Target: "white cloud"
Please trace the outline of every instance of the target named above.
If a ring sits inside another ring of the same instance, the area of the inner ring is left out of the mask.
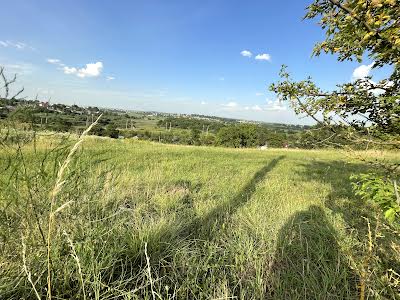
[[[52,58],[50,58],[46,60],[48,63],[56,65],[62,67],[61,69],[64,73],[69,75],[74,74],[79,77],[81,78],[90,77],[99,77],[103,69],[103,64],[102,62],[90,63],[85,65],[85,67],[81,68],[71,67],[67,66],[58,59]],[[107,76],[106,79],[109,80],[113,80],[116,78],[112,76]]]
[[[267,105],[265,106],[265,110],[268,111],[285,111],[287,110],[287,106],[286,106],[278,99],[274,100],[267,100]]]
[[[27,45],[23,43],[18,43],[20,42],[14,44],[15,49],[16,48],[19,49],[23,49],[27,47]]]
[[[368,76],[374,64],[375,63],[372,63],[368,65],[362,65],[354,69],[352,76],[353,80],[362,79]]]
[[[115,80],[115,77],[111,76],[107,76],[106,79],[108,81]]]
[[[259,96],[264,96],[264,93],[258,92],[254,95]]]
[[[274,100],[268,100],[267,98],[267,103],[264,105],[256,104],[243,106],[238,103],[234,101],[229,102],[221,105],[225,111],[234,111],[238,112],[243,111],[254,112],[261,113],[259,112],[278,111],[287,111],[288,107],[282,102],[278,99]]]
[[[254,58],[257,60],[270,61],[271,59],[271,58],[270,54],[262,53],[264,54],[259,54]]]
[[[47,62],[51,64],[59,64],[62,62],[58,59],[50,58],[46,60],[48,61]]]
[[[49,95],[53,95],[55,93],[54,90],[50,90],[42,88],[37,88],[37,92],[38,94]]]
[[[64,68],[65,67],[67,66],[65,64],[61,62],[61,60],[54,58],[48,58],[46,61],[51,64],[53,64]]]
[[[207,103],[208,102],[202,101],[201,100],[201,105],[206,105]]]
[[[63,69],[64,73],[67,74],[76,74],[78,70],[74,67],[69,67],[65,66]]]
[[[252,53],[251,52],[247,50],[244,50],[240,52],[241,55],[245,57],[252,57]]]
[[[103,63],[101,62],[95,62],[97,63],[92,63],[86,64],[86,67],[84,68],[79,69],[77,73],[77,76],[81,78],[90,77],[97,77],[100,75],[103,68]]]
[[[24,75],[31,74],[34,70],[35,69],[34,65],[33,65],[29,63],[16,63],[14,64],[3,64],[3,66],[7,72],[14,73],[20,75]]]
[[[239,105],[237,103],[232,101],[233,102],[226,103],[228,104],[223,104],[223,106],[233,108],[237,107]]]
[[[262,111],[262,109],[259,105],[255,105],[250,108],[254,111]]]
[[[6,40],[8,41],[0,41],[0,46],[4,47],[8,47],[15,48],[21,50],[28,48],[28,49],[35,50],[34,48],[30,46],[25,43],[21,42],[13,42]]]

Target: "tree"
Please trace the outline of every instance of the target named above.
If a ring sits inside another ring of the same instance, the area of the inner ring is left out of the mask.
[[[260,145],[259,133],[258,129],[256,125],[246,124],[241,124],[239,125],[234,125],[222,127],[218,132],[216,138],[218,146],[219,145],[236,148],[251,147],[255,147]]]
[[[373,68],[388,66],[392,70],[389,76],[378,82],[373,82],[372,77],[368,77],[337,85],[337,89],[330,91],[325,91],[320,88],[309,78],[297,82],[292,80],[285,65],[282,68],[280,74],[282,80],[271,85],[269,89],[278,94],[281,100],[290,102],[296,113],[301,114],[306,114],[312,118],[324,129],[328,128],[331,133],[323,142],[329,143],[330,139],[347,140],[346,144],[353,143],[359,147],[360,143],[388,146],[400,150],[400,12],[398,0],[315,0],[307,9],[306,19],[318,19],[320,25],[326,32],[325,40],[316,44],[312,55],[319,56],[321,52],[336,54],[339,61],[354,60],[361,62],[364,56],[368,56],[373,62]],[[385,171],[385,184],[392,186],[393,196],[397,201],[391,202],[394,206],[389,209],[385,207],[385,215],[391,220],[400,219],[400,201],[396,183],[399,179],[399,163],[376,161],[376,165]],[[376,180],[369,176],[364,176],[358,187],[363,188],[367,179]],[[376,199],[371,193],[370,199]]]
[[[5,74],[4,67],[0,67],[0,76],[3,82],[3,86],[0,87],[0,100],[1,98],[9,100],[13,100],[17,99],[18,96],[23,93],[24,89],[25,88],[22,88],[13,92],[11,88],[11,86],[15,83],[17,79],[17,75],[15,73],[11,80],[7,79],[7,78]]]
[[[113,138],[118,138],[119,136],[119,131],[114,124],[108,124],[105,128],[104,135]]]

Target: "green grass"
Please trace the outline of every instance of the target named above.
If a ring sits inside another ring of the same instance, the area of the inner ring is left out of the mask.
[[[265,151],[167,145],[154,143],[88,137],[83,144],[83,148],[73,159],[64,178],[66,182],[56,200],[56,207],[73,200],[56,217],[51,249],[51,271],[52,293],[54,299],[145,299],[358,299],[360,277],[365,277],[367,296],[371,298],[398,298],[399,286],[386,270],[392,269],[399,274],[399,238],[381,228],[379,232],[385,237],[378,236],[372,259],[367,259],[368,230],[366,217],[370,221],[374,238],[376,221],[374,209],[354,198],[348,178],[352,174],[368,170],[368,166],[345,157],[343,153],[332,151],[269,150]],[[47,137],[21,147],[9,146],[0,151],[0,234],[0,299],[36,298],[23,267],[22,243],[26,245],[26,267],[41,298],[45,300],[47,292],[46,237],[50,194],[55,182],[59,165],[63,162],[73,141],[61,141],[55,137]],[[398,159],[397,153],[384,153],[389,159]],[[365,153],[373,158],[377,153]],[[83,285],[80,278],[79,267],[82,273]]]

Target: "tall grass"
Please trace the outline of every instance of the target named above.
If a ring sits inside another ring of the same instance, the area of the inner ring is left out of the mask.
[[[0,156],[0,299],[182,299],[352,299],[360,297],[360,282],[365,282],[365,298],[396,298],[398,294],[397,276],[400,272],[399,238],[380,223],[378,231],[373,208],[354,199],[347,177],[368,167],[342,158],[338,153],[330,151],[265,151],[175,146],[136,141],[99,139],[94,137],[32,136],[19,143],[18,132],[12,132],[13,140],[4,138]],[[366,265],[362,265],[368,254],[369,233],[374,241],[373,254]],[[372,229],[368,231],[368,223],[362,217],[368,218]],[[361,276],[362,266],[367,276]],[[78,141],[83,148],[74,147]],[[399,159],[389,153],[390,159]]]

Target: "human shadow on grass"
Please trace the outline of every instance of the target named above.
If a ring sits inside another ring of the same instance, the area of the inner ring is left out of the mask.
[[[383,214],[381,210],[367,202],[356,197],[351,185],[350,175],[373,172],[379,172],[366,163],[351,163],[339,160],[337,161],[324,161],[314,160],[304,164],[302,169],[299,173],[304,181],[314,181],[330,185],[332,190],[327,196],[324,202],[325,206],[343,219],[349,232],[362,244],[367,245],[370,232],[375,236],[375,230],[377,223],[384,224]],[[374,246],[376,258],[380,263],[374,267],[379,267],[380,271],[385,272],[390,269],[396,270],[400,270],[400,262],[393,244],[400,244],[400,236],[386,226],[380,226],[378,244]],[[388,293],[387,296],[393,295],[392,291],[386,283],[379,287],[375,286],[379,280],[370,280],[370,288],[380,290]],[[354,253],[361,252],[357,254],[350,254],[360,259],[360,255],[366,255],[366,245],[364,248],[354,249]],[[369,230],[368,223],[371,225]]]
[[[130,273],[139,273],[146,268],[147,259],[143,250],[143,243],[147,242],[147,253],[155,276],[163,279],[161,284],[168,285],[180,284],[176,281],[167,282],[172,272],[180,271],[172,267],[175,255],[179,252],[183,244],[197,243],[197,245],[204,245],[211,241],[224,225],[229,222],[233,214],[248,201],[256,190],[258,184],[264,180],[268,173],[272,171],[285,156],[279,156],[269,162],[254,174],[245,186],[231,199],[218,204],[203,216],[194,216],[193,199],[189,197],[184,198],[185,208],[180,211],[175,221],[148,233],[145,238],[132,240],[127,243],[127,247],[125,251],[121,252],[121,256],[117,261],[125,262],[129,260]],[[113,274],[104,274],[107,278],[118,277],[122,272],[126,272],[126,264],[123,266],[114,266],[112,270]],[[208,269],[202,275],[207,276]],[[177,276],[184,278],[184,273]],[[182,273],[187,272],[187,270],[181,270]],[[186,186],[192,186],[188,183],[185,183]],[[201,281],[196,283],[201,286]],[[143,275],[145,281],[147,275]],[[192,185],[195,189],[197,185]]]
[[[362,227],[361,223],[365,224],[365,221],[359,216],[372,217],[372,210],[358,199],[356,199],[351,185],[350,176],[354,174],[366,173],[372,171],[369,165],[361,163],[349,163],[341,160],[333,161],[325,161],[313,160],[308,163],[302,163],[302,170],[298,172],[304,181],[314,181],[331,186],[331,191],[327,196],[324,202],[325,205],[335,213],[341,215],[346,222],[353,227]]]
[[[275,299],[355,299],[357,294],[356,285],[356,276],[350,268],[338,245],[336,231],[330,224],[322,208],[314,205],[305,210],[295,213],[285,224],[280,230],[278,238],[276,252],[273,265],[271,269],[272,276],[271,281],[271,285],[270,298]]]
[[[255,173],[249,182],[230,200],[219,204],[211,210],[204,216],[194,219],[182,228],[181,234],[186,237],[193,239],[209,240],[213,238],[213,235],[216,230],[219,230],[222,224],[229,222],[232,215],[250,199],[256,190],[258,184],[265,179],[266,175],[274,169],[280,160],[284,159],[284,156],[280,156],[274,159]]]
[[[155,252],[160,252],[161,246],[164,242],[169,245],[174,244],[175,240],[187,239],[196,240],[209,240],[213,238],[213,233],[220,228],[222,224],[228,222],[231,216],[242,206],[249,200],[256,189],[258,183],[265,179],[266,175],[285,157],[281,156],[275,159],[274,159],[257,171],[245,186],[231,199],[218,204],[203,216],[195,216],[193,208],[193,199],[187,196],[183,199],[186,205],[185,209],[178,212],[178,217],[173,225],[169,224],[167,228],[164,228],[158,231],[157,237],[155,239],[157,251]],[[149,236],[149,249],[152,249],[150,243],[152,243],[151,236]]]

